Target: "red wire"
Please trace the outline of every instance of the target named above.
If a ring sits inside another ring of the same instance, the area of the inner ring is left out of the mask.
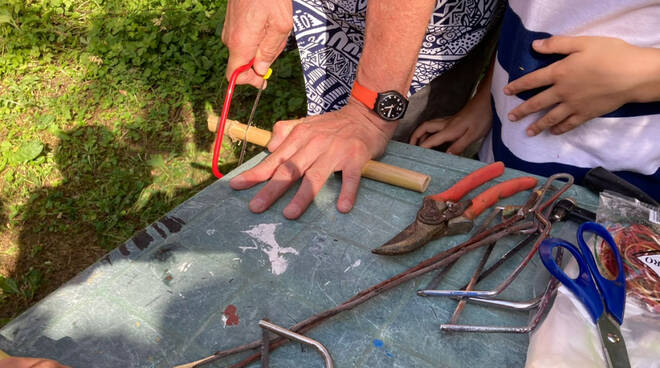
[[[218,127],[214,146],[212,162],[212,170],[215,176],[219,179],[223,177],[223,175],[218,169],[219,156],[222,145],[222,140],[232,98],[237,79],[240,74],[250,69],[254,62],[253,58],[248,64],[238,67],[232,74],[230,78],[226,94],[224,99],[223,106]]]

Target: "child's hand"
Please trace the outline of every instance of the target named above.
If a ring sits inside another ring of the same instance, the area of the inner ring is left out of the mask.
[[[597,37],[577,37],[555,36],[547,39],[534,41],[532,45],[537,52],[545,54],[567,54],[566,58],[528,74],[508,84],[504,89],[505,95],[514,95],[524,91],[546,86],[551,86],[510,111],[508,118],[512,121],[517,121],[532,113],[552,107],[550,111],[528,127],[527,134],[533,136],[548,128],[552,134],[562,134],[593,118],[614,111],[627,102],[647,102],[649,98],[649,89],[653,89],[652,83],[657,83],[658,49],[637,47],[615,38]]]
[[[446,152],[457,155],[462,153],[470,144],[478,140],[486,135],[491,127],[492,119],[492,113],[489,96],[490,81],[488,77],[487,82],[481,85],[476,95],[458,113],[451,117],[435,119],[425,122],[415,129],[410,139],[410,144],[417,145],[427,148],[439,146],[447,142],[453,142]]]

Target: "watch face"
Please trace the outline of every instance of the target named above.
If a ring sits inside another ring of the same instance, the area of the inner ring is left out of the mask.
[[[396,91],[389,91],[379,95],[375,109],[380,117],[386,120],[397,120],[402,118],[406,110],[408,101]]]

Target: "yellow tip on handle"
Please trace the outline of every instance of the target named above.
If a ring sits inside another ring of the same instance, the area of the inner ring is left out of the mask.
[[[0,351],[0,360],[2,360],[6,358],[10,358],[11,356],[8,354],[1,350]]]
[[[265,80],[269,79],[272,74],[272,70],[270,67],[267,72],[263,77],[264,81]]]

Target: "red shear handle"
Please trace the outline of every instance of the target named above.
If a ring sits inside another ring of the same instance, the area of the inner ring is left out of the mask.
[[[464,217],[472,220],[482,213],[486,209],[495,204],[499,199],[511,196],[519,192],[533,188],[537,185],[537,179],[532,177],[519,177],[517,178],[511,179],[496,185],[483,192],[473,199],[471,205],[463,214]]]
[[[254,62],[253,58],[249,63],[235,69],[230,78],[224,101],[216,136],[213,153],[212,164],[212,170],[215,176],[219,179],[223,177],[223,174],[219,172],[218,166],[219,156],[222,144],[222,138],[224,134],[225,126],[227,120],[234,89],[238,76],[242,73],[250,69]]]
[[[457,202],[469,192],[490,180],[500,176],[504,171],[505,168],[502,162],[498,161],[477,170],[468,175],[455,184],[450,188],[443,192],[429,197],[431,199],[438,201],[446,201]]]

